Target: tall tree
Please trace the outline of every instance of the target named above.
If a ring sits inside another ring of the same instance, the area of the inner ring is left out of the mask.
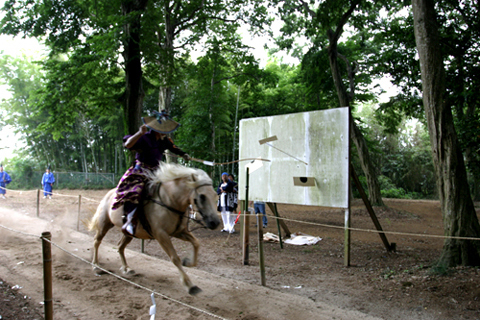
[[[159,108],[170,111],[174,87],[182,79],[176,69],[180,57],[185,56],[192,50],[198,49],[199,42],[207,42],[215,37],[225,42],[238,43],[233,36],[242,23],[247,25],[252,29],[268,24],[264,2],[259,0],[214,0],[210,1],[198,0],[188,1],[175,0],[173,1],[158,1],[148,7],[146,19],[152,19],[157,21],[157,25],[145,26],[154,30],[148,36],[154,36],[152,43],[158,46],[157,50],[147,50],[146,55],[147,59],[151,64],[150,69],[156,69],[153,73],[157,75],[157,80],[151,78],[152,83],[159,83]],[[249,14],[253,7],[255,14]],[[204,48],[204,53],[209,48]]]
[[[433,158],[437,177],[437,182],[444,224],[444,235],[454,237],[480,237],[480,227],[474,206],[470,194],[465,166],[454,125],[451,107],[445,101],[448,95],[445,89],[445,72],[443,60],[444,48],[440,40],[439,28],[434,0],[412,0],[416,43],[420,61],[424,106],[432,147]],[[478,241],[447,238],[444,242],[443,249],[439,263],[449,267],[459,265],[480,265],[480,245]]]
[[[368,19],[368,15],[373,13],[373,5],[367,1],[358,0],[334,1],[323,1],[317,5],[301,0],[283,2],[280,12],[282,18],[286,24],[281,30],[285,33],[277,43],[284,48],[293,48],[293,35],[303,35],[307,37],[315,51],[320,44],[327,53],[330,69],[337,95],[338,106],[345,107],[353,107],[355,97],[357,69],[358,64],[355,60],[356,56],[350,57],[341,53],[339,49],[339,42],[347,23],[351,20],[350,26],[356,28],[361,35],[363,28],[362,24]],[[361,131],[352,117],[351,124],[351,137],[356,146],[364,173],[366,177],[369,194],[369,200],[376,205],[384,205],[381,195],[377,177],[378,173],[370,158],[367,145]],[[364,11],[354,16],[355,11]],[[305,28],[297,28],[300,24]],[[362,41],[360,36],[360,45]]]
[[[480,199],[480,161],[478,128],[480,124],[480,107],[478,91],[480,87],[480,67],[478,63],[478,44],[480,40],[480,26],[478,1],[465,1],[449,0],[436,3],[436,9],[443,54],[445,73],[445,88],[449,93],[445,100],[452,110],[456,130],[469,174],[469,180],[475,200]],[[399,92],[390,102],[381,104],[379,113],[387,125],[394,130],[399,130],[398,124],[405,118],[417,118],[426,124],[421,94],[420,68],[414,34],[413,14],[410,6],[412,2],[399,2],[391,7],[385,7],[385,13],[382,19],[373,24],[375,28],[371,29],[374,36],[374,41],[383,44],[376,55],[371,55],[368,59],[368,63],[377,74],[386,74],[396,86]]]
[[[124,112],[127,132],[131,134],[135,133],[141,124],[141,117],[143,104],[143,100],[145,95],[143,87],[143,78],[141,46],[140,46],[142,30],[142,15],[149,0],[122,0],[121,3],[122,12],[125,18],[124,23],[123,45],[124,47],[123,56],[125,63],[125,83]]]

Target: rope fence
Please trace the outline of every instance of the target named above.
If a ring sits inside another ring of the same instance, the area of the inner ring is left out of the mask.
[[[202,309],[196,307],[183,302],[173,298],[161,293],[157,292],[152,289],[146,287],[118,275],[97,265],[95,265],[91,262],[71,252],[52,241],[44,237],[40,237],[37,235],[17,230],[4,226],[0,224],[0,227],[6,230],[27,236],[34,237],[48,242],[57,248],[75,258],[93,267],[97,268],[106,273],[118,279],[127,283],[150,293],[158,296],[190,309],[194,310],[209,316],[213,318],[228,320],[228,319],[219,316]]]
[[[272,215],[267,215],[268,218],[298,223],[311,225],[328,228],[347,230],[354,231],[370,233],[398,235],[405,236],[410,236],[430,238],[443,239],[465,240],[480,241],[480,238],[474,237],[452,236],[429,234],[424,233],[422,234],[405,232],[391,231],[358,228],[341,226],[332,225],[312,222],[308,222],[289,218],[279,217]],[[37,192],[37,190],[28,190],[24,191],[5,189],[7,188],[0,187],[1,188],[9,191],[20,192]],[[66,197],[72,197],[77,198],[80,196],[67,195],[56,193],[51,193],[54,195]],[[101,202],[98,200],[87,198],[82,196],[81,200],[86,200],[97,203]],[[251,216],[255,217],[257,214],[245,214],[245,216]]]

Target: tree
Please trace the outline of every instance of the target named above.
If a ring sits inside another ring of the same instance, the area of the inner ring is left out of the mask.
[[[423,101],[432,147],[432,151],[444,224],[444,236],[459,237],[480,237],[480,227],[468,186],[465,166],[454,125],[451,107],[446,101],[448,97],[445,87],[445,71],[443,61],[444,51],[438,49],[444,49],[440,41],[439,27],[435,7],[435,2],[431,0],[412,0],[414,22],[415,38],[420,62],[423,93]],[[448,238],[444,242],[439,264],[450,267],[458,265],[480,265],[480,245],[478,241]]]
[[[248,83],[254,86],[268,74],[260,70],[257,63],[252,56],[248,54],[248,48],[242,44],[239,36],[234,33],[229,35],[228,39],[212,37],[206,44],[208,50],[204,57],[200,58],[197,64],[190,64],[187,69],[189,75],[184,80],[184,86],[175,91],[179,98],[174,100],[172,105],[173,109],[182,107],[182,123],[185,130],[179,131],[177,142],[189,146],[185,148],[199,157],[204,157],[219,162],[225,162],[231,160],[232,152],[232,143],[236,125],[234,124],[237,88]],[[224,32],[223,37],[229,34]]]
[[[285,25],[282,29],[284,35],[277,43],[284,48],[292,48],[293,42],[292,35],[304,35],[311,41],[313,50],[318,50],[317,46],[322,46],[327,55],[338,101],[338,106],[352,108],[353,106],[357,82],[356,81],[358,63],[355,60],[356,56],[352,50],[350,57],[341,53],[342,49],[339,49],[339,41],[349,20],[353,20],[350,25],[360,32],[359,46],[355,54],[360,55],[365,41],[362,41],[364,37],[363,26],[375,9],[375,7],[367,1],[356,0],[350,1],[323,1],[316,8],[302,0],[289,2],[283,2],[280,13]],[[356,147],[367,182],[370,202],[376,205],[384,205],[381,196],[376,170],[372,163],[364,137],[352,117],[351,126],[351,137]],[[368,84],[372,79],[363,78],[364,85]],[[305,28],[297,28],[300,24]],[[356,16],[353,14],[358,11]]]
[[[57,170],[88,171],[113,171],[115,167],[114,158],[116,148],[107,145],[117,146],[123,133],[122,116],[112,107],[112,99],[108,94],[109,83],[100,77],[97,68],[78,70],[77,79],[72,79],[63,71],[67,64],[76,60],[51,60],[46,64],[42,64],[27,57],[15,58],[5,55],[0,58],[0,75],[3,83],[7,85],[12,96],[3,101],[0,105],[5,115],[4,121],[13,126],[26,143],[26,148],[22,151],[24,157],[34,158],[43,167],[51,163]],[[69,97],[75,97],[70,103],[75,106],[76,111],[61,112],[64,102],[70,99]],[[104,82],[104,87],[84,86],[78,84],[79,78],[83,84],[90,82]],[[94,103],[98,106],[95,112],[89,106]],[[98,97],[94,102],[88,100],[92,96]],[[64,90],[57,90],[60,82]],[[99,159],[101,154],[104,160],[101,165]],[[86,89],[96,88],[94,92]],[[56,116],[62,113],[62,117]]]
[[[443,53],[445,75],[445,89],[449,93],[444,102],[450,106],[454,120],[455,127],[468,170],[471,190],[476,200],[480,199],[480,154],[478,150],[479,141],[478,130],[480,126],[480,107],[478,92],[480,85],[478,58],[478,44],[480,40],[480,24],[478,3],[474,1],[463,1],[449,0],[436,3],[437,18]],[[378,54],[369,56],[368,62],[377,74],[383,74],[389,77],[400,93],[389,102],[381,105],[379,112],[385,123],[393,130],[398,130],[398,124],[405,118],[416,118],[426,124],[421,95],[420,67],[418,60],[413,27],[413,15],[410,6],[411,2],[400,2],[392,7],[385,7],[386,11],[382,19],[376,22],[371,32],[374,36],[374,41],[383,44],[379,49]]]

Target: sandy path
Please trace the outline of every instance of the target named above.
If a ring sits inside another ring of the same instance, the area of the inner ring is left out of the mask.
[[[187,295],[180,283],[177,270],[171,263],[126,249],[127,258],[130,266],[136,270],[137,274],[129,279],[134,282],[178,301],[184,304],[156,295],[157,319],[212,319],[216,318],[239,319],[377,319],[356,311],[345,310],[302,297],[222,277],[193,268],[186,269],[193,282],[204,291],[195,297]],[[111,275],[95,276],[89,265],[53,246],[53,256],[54,319],[149,319],[150,293],[131,284],[120,280]],[[22,291],[39,304],[43,299],[43,280],[41,242],[39,238],[43,231],[51,231],[53,243],[86,260],[91,261],[92,237],[88,235],[0,207],[0,225],[38,236],[26,236],[0,227],[0,276],[12,283],[23,287]],[[120,263],[115,244],[103,243],[100,252],[100,262],[103,267],[117,274]]]

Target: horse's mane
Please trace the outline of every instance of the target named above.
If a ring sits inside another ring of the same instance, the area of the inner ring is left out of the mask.
[[[160,162],[159,167],[155,170],[148,173],[149,181],[150,186],[157,184],[178,179],[187,178],[187,185],[192,188],[202,184],[211,184],[212,182],[211,178],[204,171],[200,169],[192,168],[177,164],[173,163],[168,163]],[[191,178],[194,177],[195,181]]]

